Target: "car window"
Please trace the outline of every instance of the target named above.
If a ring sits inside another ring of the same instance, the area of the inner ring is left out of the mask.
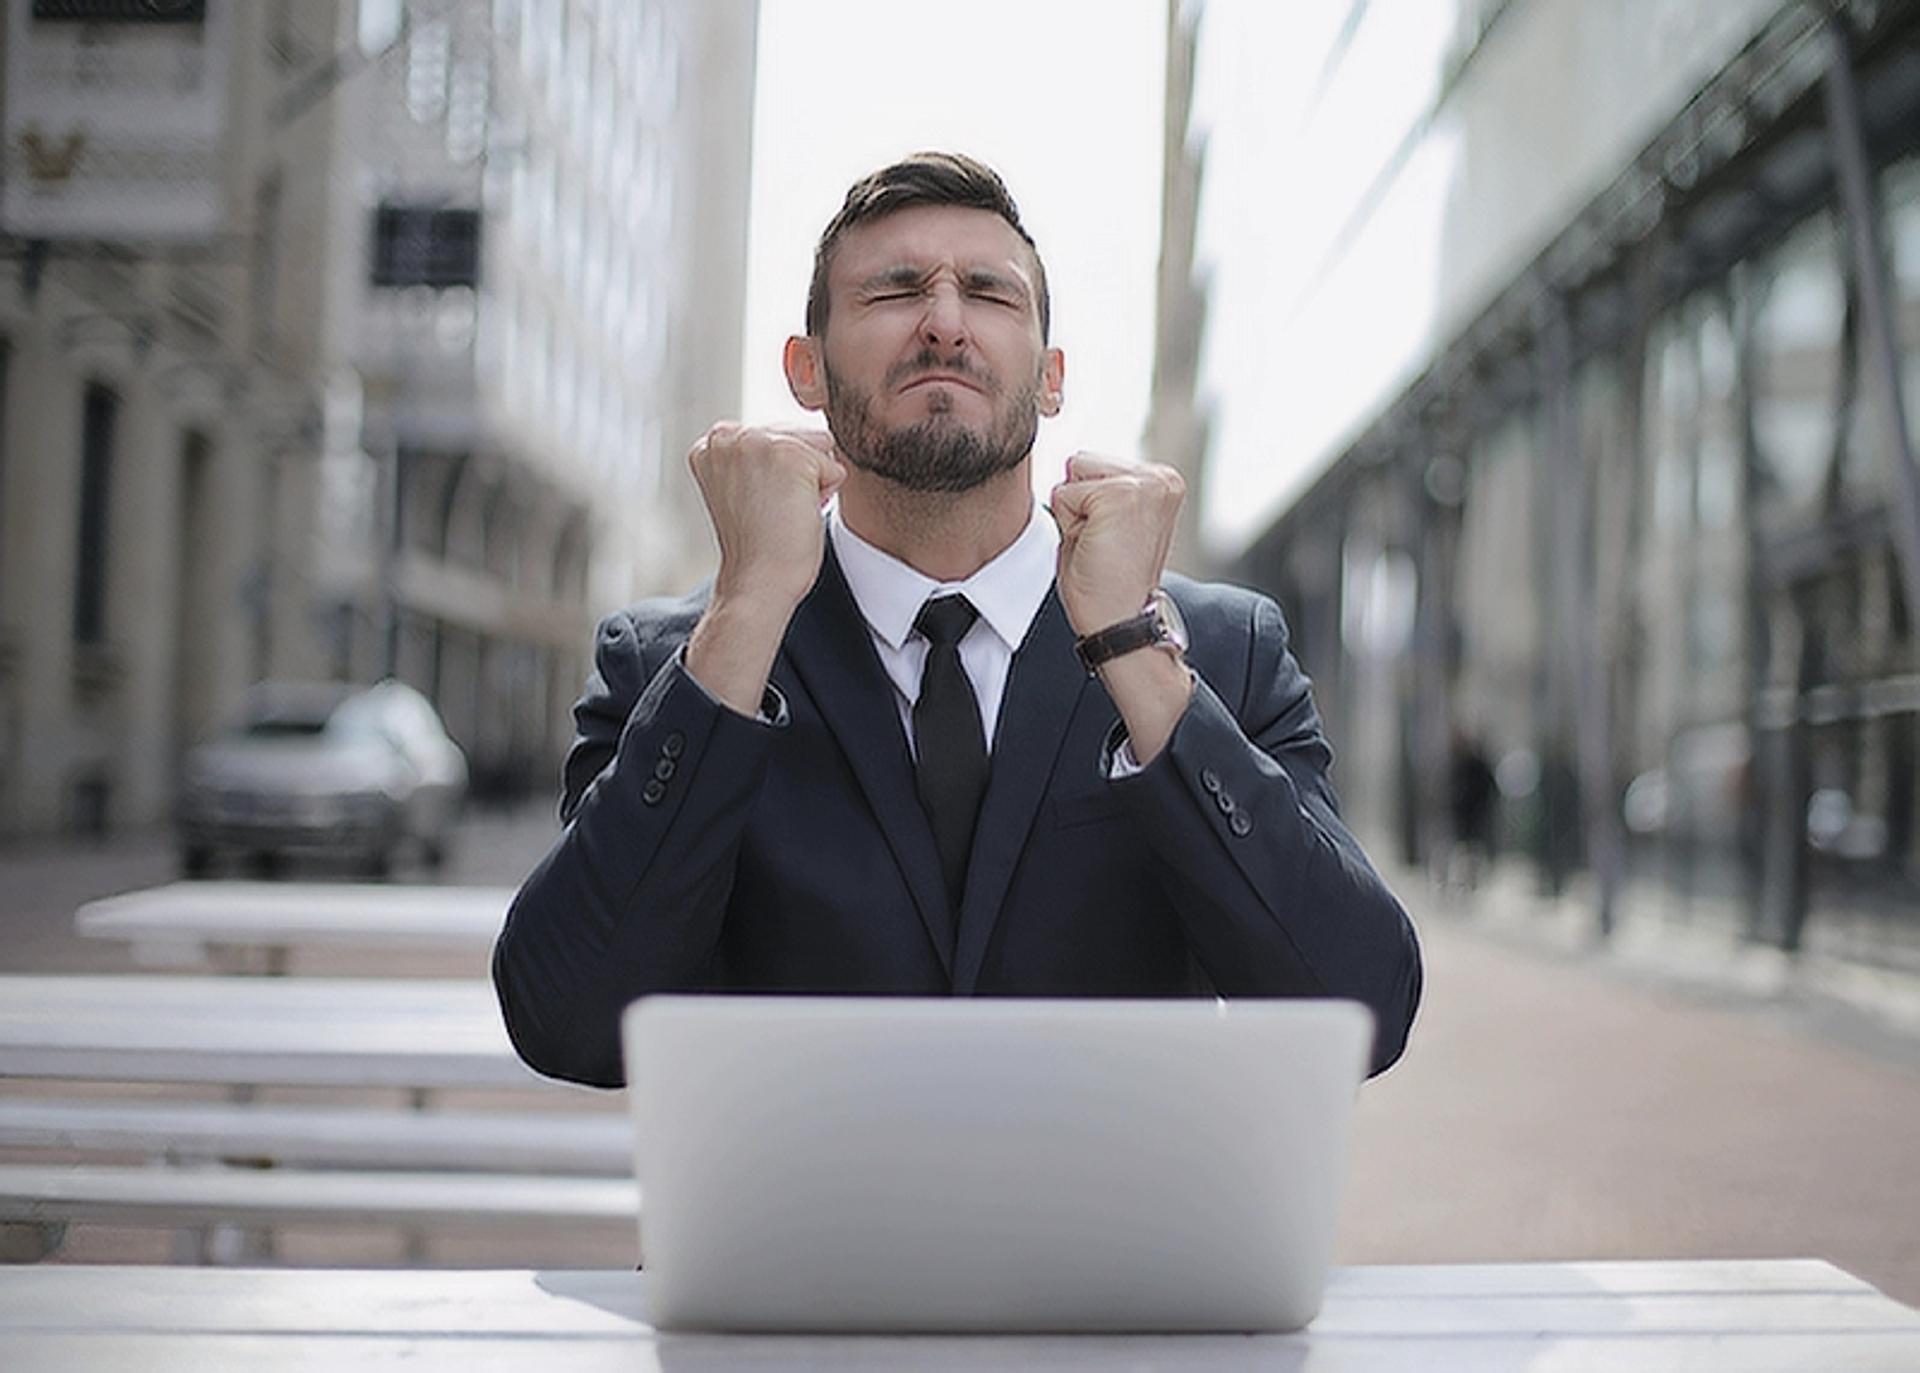
[[[329,722],[325,717],[316,718],[288,715],[271,715],[242,720],[234,732],[249,738],[294,738],[319,736],[327,727]]]

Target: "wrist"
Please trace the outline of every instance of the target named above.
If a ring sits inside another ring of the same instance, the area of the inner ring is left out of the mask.
[[[1188,634],[1184,619],[1177,605],[1163,588],[1155,588],[1142,607],[1079,637],[1074,647],[1082,663],[1090,672],[1097,672],[1107,663],[1151,649],[1158,655],[1180,660],[1188,643]]]
[[[756,716],[792,612],[758,599],[724,600],[716,596],[695,626],[686,646],[685,669],[708,693],[739,714]]]
[[[1103,631],[1138,615],[1149,598],[1150,591],[1134,598],[1103,596],[1098,600],[1065,605],[1069,623],[1077,637],[1083,638]]]
[[[783,587],[781,577],[770,569],[732,569],[723,562],[716,576],[707,615],[719,614],[743,624],[778,624],[782,630],[812,586],[812,579],[798,589]]]
[[[718,583],[701,618],[701,622],[725,626],[729,634],[777,642],[782,638],[801,598],[789,598],[783,594],[769,594],[760,590],[724,590]]]
[[[1139,767],[1148,765],[1163,751],[1190,704],[1195,687],[1194,674],[1177,652],[1135,652],[1103,664],[1096,673],[1121,715],[1131,752]]]

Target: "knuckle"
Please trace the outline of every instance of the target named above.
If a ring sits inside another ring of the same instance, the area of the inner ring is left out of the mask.
[[[794,439],[781,439],[767,445],[762,454],[764,470],[785,477],[812,481],[817,479],[821,466],[818,456],[808,445]]]

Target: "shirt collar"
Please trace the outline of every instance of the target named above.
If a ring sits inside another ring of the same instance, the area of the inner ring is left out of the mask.
[[[1027,525],[1013,543],[963,582],[939,583],[861,538],[845,525],[836,501],[829,515],[829,534],[842,572],[859,609],[873,632],[895,651],[905,645],[921,606],[935,593],[962,592],[1010,651],[1020,647],[1053,581],[1058,545],[1058,530],[1051,518],[1043,518],[1037,501],[1030,510]]]

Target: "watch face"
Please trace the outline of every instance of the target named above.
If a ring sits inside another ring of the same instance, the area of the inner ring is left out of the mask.
[[[1151,599],[1151,605],[1157,611],[1166,637],[1184,653],[1188,648],[1190,643],[1186,622],[1173,598],[1162,588],[1157,588]]]

